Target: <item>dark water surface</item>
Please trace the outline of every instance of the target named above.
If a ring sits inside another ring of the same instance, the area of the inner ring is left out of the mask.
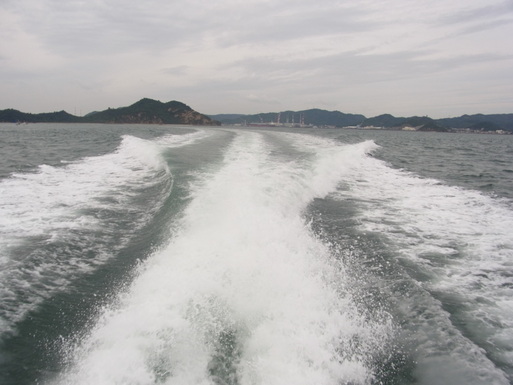
[[[511,384],[513,380],[513,136],[309,129],[286,132],[190,126],[2,124],[0,132],[0,384]]]

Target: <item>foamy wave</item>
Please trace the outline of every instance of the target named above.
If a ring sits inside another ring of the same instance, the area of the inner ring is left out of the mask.
[[[167,382],[171,383],[308,384],[368,383],[373,378],[372,357],[385,346],[391,330],[386,317],[375,322],[365,319],[353,301],[350,290],[345,285],[347,272],[341,264],[333,260],[327,245],[313,235],[301,216],[309,201],[318,194],[325,194],[336,187],[338,174],[332,174],[320,159],[315,163],[300,164],[291,159],[287,163],[273,158],[261,134],[246,132],[238,135],[226,154],[224,164],[218,172],[207,175],[193,188],[191,204],[186,210],[178,232],[167,248],[149,259],[132,285],[115,306],[107,309],[97,326],[74,353],[75,364],[59,381],[74,384],[107,383],[111,384]]]
[[[500,383],[505,381],[504,376],[493,365],[477,346],[473,346],[450,324],[455,320],[465,324],[465,328],[475,342],[487,349],[487,353],[496,361],[513,367],[513,358],[499,351],[508,351],[512,348],[511,339],[513,335],[511,289],[513,285],[513,242],[508,233],[513,226],[513,214],[508,204],[477,192],[446,185],[436,180],[421,178],[413,174],[391,168],[376,159],[368,158],[363,162],[351,169],[347,176],[346,190],[339,191],[339,199],[350,198],[357,202],[362,230],[377,233],[389,241],[396,251],[398,259],[406,266],[413,266],[422,278],[420,285],[442,302],[461,304],[457,314],[452,314],[452,321],[442,309],[438,301],[428,306],[438,306],[437,318],[437,332],[424,340],[426,350],[439,337],[441,345],[451,343],[455,346],[451,356],[454,362],[460,361],[460,369],[448,368],[453,371],[457,370],[468,376],[467,360],[481,362],[475,365]],[[428,370],[439,375],[444,369],[441,360],[437,370],[434,366]],[[418,328],[430,329],[428,320]]]
[[[41,165],[35,173],[15,174],[0,182],[0,291],[0,300],[3,304],[0,310],[0,332],[6,332],[31,309],[55,291],[65,290],[68,284],[79,275],[86,273],[113,256],[118,249],[139,229],[147,223],[160,208],[163,201],[169,194],[172,183],[172,177],[167,164],[161,154],[163,149],[191,144],[205,136],[201,131],[186,135],[171,135],[152,141],[124,135],[116,151],[106,155],[86,158],[58,167]],[[144,203],[144,207],[138,207],[134,199],[142,193],[157,188],[158,194]],[[130,222],[124,229],[117,213]]]

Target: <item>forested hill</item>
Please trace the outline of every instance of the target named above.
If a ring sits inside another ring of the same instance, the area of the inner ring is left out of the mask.
[[[408,117],[410,118],[397,117],[387,114],[364,120],[360,125],[363,127],[378,127],[389,128],[406,129],[411,128],[420,131],[433,131],[444,132],[449,131],[449,127],[439,123],[438,121],[425,116],[423,117]]]
[[[360,114],[349,114],[338,111],[329,111],[318,109],[308,109],[310,110],[295,111],[269,112],[250,115],[236,114],[228,114],[210,115],[210,117],[224,124],[247,124],[280,123],[292,125],[308,124],[308,125],[341,127],[352,126],[356,126],[365,120],[365,116]]]
[[[198,113],[188,106],[178,101],[172,101],[165,103],[150,99],[144,98],[130,106],[114,109],[109,109],[99,112],[94,112],[87,115],[83,118],[86,122],[107,123],[136,123],[159,124],[180,124],[203,125],[218,125],[221,124],[205,115]]]
[[[501,130],[513,132],[513,114],[486,114],[465,115],[453,118],[433,119],[426,116],[420,117],[398,117],[388,114],[368,118],[363,115],[316,109],[297,111],[270,112],[250,115],[238,114],[223,114],[207,116],[196,111],[185,104],[178,101],[172,101],[165,103],[155,100],[144,98],[129,106],[117,108],[109,108],[103,111],[89,113],[83,117],[75,116],[64,111],[36,114],[26,113],[13,109],[0,110],[0,122],[55,122],[78,123],[125,123],[164,124],[215,125],[225,124],[229,125],[238,124],[278,124],[292,126],[345,127],[355,126],[364,127],[375,127],[393,129],[406,129],[410,128],[421,131],[446,131],[467,129],[475,131],[496,131]]]
[[[439,119],[438,122],[443,125],[455,128],[461,128],[482,129],[486,131],[500,129],[508,131],[513,131],[513,114],[491,114],[487,115],[483,114],[476,114],[474,115],[464,115],[459,117]]]
[[[202,125],[220,125],[220,123],[194,110],[188,106],[178,101],[172,101],[165,103],[150,99],[145,98],[129,106],[90,113],[83,117],[74,116],[64,111],[49,113],[33,114],[25,113],[12,109],[0,110],[0,122],[60,122],[83,123],[128,123],[151,124],[179,124]]]
[[[342,127],[354,126],[399,129],[411,127],[421,131],[449,131],[453,129],[468,129],[480,131],[490,131],[503,130],[513,132],[513,114],[504,114],[486,115],[482,114],[470,115],[465,115],[455,118],[433,119],[426,116],[398,117],[389,114],[385,114],[370,118],[360,114],[349,114],[338,111],[329,111],[318,109],[310,109],[310,110],[263,113],[250,115],[238,114],[230,114],[210,115],[210,117],[219,121],[223,124],[282,124],[297,125],[301,123],[321,127],[325,126]]]
[[[77,123],[82,121],[82,118],[66,113],[68,112],[63,111],[48,113],[44,113],[36,114],[26,113],[13,109],[7,109],[3,110],[0,110],[0,122],[13,122],[11,123],[20,122],[34,123],[39,122],[68,122]]]

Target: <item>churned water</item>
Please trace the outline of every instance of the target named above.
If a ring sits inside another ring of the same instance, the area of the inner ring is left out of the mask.
[[[0,382],[7,384],[460,384],[510,384],[513,379],[513,204],[513,137],[505,136],[309,129],[289,131],[174,126],[60,125],[1,125],[0,130]]]

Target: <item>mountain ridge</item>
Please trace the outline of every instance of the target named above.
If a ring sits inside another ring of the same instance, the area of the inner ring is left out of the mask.
[[[294,111],[269,112],[256,114],[225,114],[207,115],[199,113],[182,102],[176,101],[162,102],[148,98],[144,98],[128,106],[91,112],[82,117],[76,116],[63,111],[36,114],[26,113],[11,108],[0,111],[0,122],[28,122],[96,123],[149,124],[232,125],[256,124],[255,125],[278,124],[290,126],[347,127],[397,129],[411,129],[419,131],[444,131],[465,130],[486,132],[491,131],[505,131],[513,133],[513,114],[476,114],[450,118],[432,119],[427,116],[397,117],[390,114],[384,114],[369,118],[361,114],[345,113],[337,110],[331,111],[314,108],[306,110]]]
[[[329,111],[318,109],[309,109],[311,110],[271,112],[255,114],[226,114],[208,115],[212,118],[218,120],[223,124],[251,125],[266,124],[272,125],[283,124],[285,117],[289,117],[288,125],[293,126],[298,122],[297,117],[301,115],[305,125],[341,127],[355,126],[364,128],[406,129],[410,128],[420,131],[450,131],[466,129],[476,131],[495,131],[500,130],[513,132],[513,114],[484,114],[464,115],[459,117],[449,118],[433,119],[427,116],[396,117],[390,114],[384,114],[369,118],[359,114],[349,114],[338,111]],[[296,118],[291,122],[290,117]]]
[[[144,98],[129,106],[116,108],[109,108],[105,110],[92,112],[82,117],[75,116],[63,111],[49,113],[31,114],[12,109],[0,110],[0,122],[21,122],[34,123],[38,122],[73,123],[111,123],[134,124],[177,124],[200,125],[220,125],[220,122],[214,120],[209,117],[194,110],[182,102],[176,101],[171,101],[164,103],[154,99]]]

